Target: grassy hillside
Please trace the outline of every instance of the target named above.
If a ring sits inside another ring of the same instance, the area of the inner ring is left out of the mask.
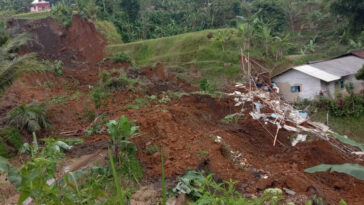
[[[45,18],[49,16],[50,16],[50,11],[45,11],[41,12],[36,12],[30,13],[32,12],[27,13],[23,13],[14,15],[14,18],[21,19],[38,19]]]
[[[223,51],[221,42],[217,40],[216,36],[222,31],[226,31],[230,33],[236,33],[236,29],[227,29],[223,30],[208,30],[197,32],[189,33],[168,37],[157,39],[147,40],[124,44],[114,44],[108,46],[107,51],[110,55],[119,52],[125,52],[133,58],[137,67],[140,67],[153,65],[157,62],[160,62],[166,65],[174,71],[181,73],[181,75],[188,71],[196,69],[200,71],[203,76],[217,80],[224,78],[225,79],[235,79],[238,77],[239,69],[239,55],[240,47],[242,44],[241,39],[233,35],[230,40],[225,43]],[[212,35],[212,38],[207,37]]]

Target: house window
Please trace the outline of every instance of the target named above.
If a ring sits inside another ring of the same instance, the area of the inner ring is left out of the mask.
[[[301,92],[301,87],[296,85],[297,86],[291,86],[291,91],[292,93]]]
[[[340,89],[345,89],[345,87],[344,80],[340,80],[339,84],[340,82]]]

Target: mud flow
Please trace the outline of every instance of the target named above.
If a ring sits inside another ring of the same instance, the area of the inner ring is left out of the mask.
[[[305,173],[304,169],[321,164],[334,164],[351,163],[364,164],[358,157],[338,151],[332,144],[318,137],[313,136],[305,142],[292,146],[290,139],[294,132],[281,129],[278,134],[276,147],[272,145],[275,138],[268,133],[275,133],[276,127],[268,124],[263,129],[261,121],[252,119],[249,114],[254,108],[253,104],[245,103],[243,115],[238,121],[228,124],[220,122],[224,117],[241,111],[241,107],[236,107],[234,100],[231,96],[212,97],[208,95],[196,93],[199,89],[177,78],[175,73],[171,72],[161,64],[151,67],[136,69],[127,63],[120,64],[109,62],[103,62],[106,40],[97,32],[93,23],[76,15],[69,28],[64,28],[50,18],[38,20],[12,20],[7,24],[13,33],[29,32],[35,39],[20,49],[20,53],[36,52],[40,58],[51,60],[61,60],[65,62],[64,75],[59,77],[55,76],[51,73],[28,73],[17,79],[6,91],[0,101],[0,119],[4,119],[7,112],[21,103],[42,102],[53,99],[48,108],[48,116],[53,126],[52,130],[43,132],[37,137],[41,138],[52,135],[63,137],[78,137],[92,122],[85,122],[81,117],[86,109],[93,111],[98,116],[102,114],[108,117],[103,120],[117,119],[124,115],[138,124],[142,134],[132,139],[138,148],[137,156],[143,166],[145,175],[143,184],[147,185],[160,180],[161,170],[160,152],[147,153],[146,146],[155,145],[162,148],[165,155],[165,170],[167,178],[171,180],[191,169],[204,170],[208,173],[213,173],[216,181],[231,180],[238,181],[237,190],[249,196],[258,195],[267,188],[275,187],[295,191],[294,195],[286,194],[287,198],[297,204],[303,204],[313,196],[321,197],[329,204],[336,204],[342,199],[351,204],[364,204],[364,182],[344,174],[336,173],[321,173],[311,174]],[[133,79],[138,79],[135,91],[125,90],[113,93],[109,98],[108,104],[99,109],[95,108],[89,96],[91,86],[97,86],[100,70],[118,71]],[[86,142],[76,146],[67,155],[66,164],[74,169],[85,167],[96,160],[105,161],[105,157],[100,157],[107,149],[110,136],[103,133],[84,138]],[[138,109],[125,107],[136,99],[154,95],[161,99],[168,91],[185,94],[165,102],[151,101],[146,105]],[[0,193],[9,199],[17,192],[6,186],[0,186]],[[53,83],[50,87],[43,86],[48,83]],[[235,91],[231,88],[227,88],[231,92]],[[27,136],[29,141],[32,136]]]

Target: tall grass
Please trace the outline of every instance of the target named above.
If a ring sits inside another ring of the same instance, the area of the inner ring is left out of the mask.
[[[358,117],[337,117],[329,115],[329,127],[334,131],[341,134],[342,135],[346,135],[350,137],[352,139],[362,144],[364,144],[364,115],[362,115]],[[325,123],[327,122],[327,113],[323,111],[317,111],[319,112],[315,113],[311,116],[313,120]]]
[[[117,199],[116,204],[124,205],[125,204],[124,199],[124,194],[122,190],[121,186],[119,182],[119,177],[118,177],[116,169],[114,163],[113,157],[110,149],[108,152],[109,154],[110,162],[113,175],[114,181],[117,191]]]
[[[165,205],[166,205],[166,190],[165,179],[164,164],[164,156],[163,149],[161,149],[161,174],[162,180],[161,178],[162,182],[162,204]]]

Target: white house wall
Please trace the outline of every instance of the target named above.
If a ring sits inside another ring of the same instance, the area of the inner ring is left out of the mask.
[[[290,70],[280,75],[273,78],[273,82],[275,82],[280,89],[280,92],[286,100],[290,101],[294,101],[298,99],[308,99],[313,100],[315,96],[319,95],[321,90],[321,80],[310,76],[301,72],[294,70]],[[301,89],[301,92],[292,93],[291,90],[291,86],[297,86],[295,85],[299,85]]]

